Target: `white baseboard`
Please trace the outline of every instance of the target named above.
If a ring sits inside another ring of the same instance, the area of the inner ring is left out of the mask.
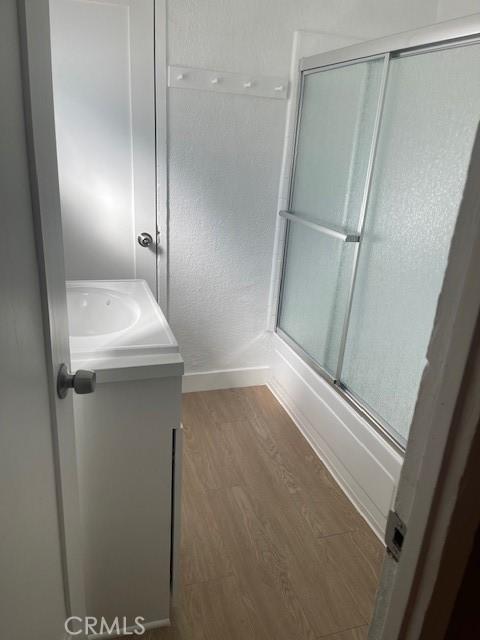
[[[196,373],[188,373],[183,376],[182,389],[183,393],[201,391],[261,385],[265,385],[269,381],[270,375],[270,367],[266,366],[262,367],[256,367],[202,372]]]
[[[339,394],[299,358],[276,334],[273,339],[273,358],[271,379],[268,384],[274,394],[287,411],[339,485],[379,538],[383,540],[387,516],[393,502],[403,459]]]

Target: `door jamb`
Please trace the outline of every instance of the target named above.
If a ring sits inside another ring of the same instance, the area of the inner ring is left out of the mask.
[[[449,623],[456,599],[480,523],[480,512],[478,506],[478,488],[480,484],[480,467],[478,463],[480,452],[480,396],[478,392],[480,385],[480,321],[476,328],[474,341],[455,412],[452,430],[441,475],[441,481],[435,497],[434,515],[429,524],[428,544],[421,554],[425,567],[411,600],[429,603],[420,618],[417,611],[415,623],[417,628],[421,630],[421,638],[434,640],[443,637]]]
[[[154,0],[154,43],[155,59],[154,63],[155,85],[155,123],[156,203],[157,249],[157,299],[167,319],[169,318],[169,203],[168,180],[168,121],[167,82],[167,13],[166,0]]]

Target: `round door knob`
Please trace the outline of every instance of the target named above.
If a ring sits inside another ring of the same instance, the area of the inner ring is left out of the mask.
[[[149,247],[153,242],[153,237],[148,233],[144,232],[140,234],[139,234],[137,238],[138,243],[143,247]]]
[[[73,379],[73,388],[76,394],[87,394],[95,392],[96,382],[96,372],[91,370],[82,370],[80,369],[74,374]]]
[[[79,370],[74,374],[69,373],[65,364],[61,364],[57,378],[57,393],[60,398],[65,398],[69,389],[73,388],[74,391],[78,394],[88,394],[94,392],[96,387],[96,372],[89,370]]]

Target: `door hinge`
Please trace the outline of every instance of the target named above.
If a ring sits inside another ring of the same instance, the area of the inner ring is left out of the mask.
[[[386,546],[388,551],[397,562],[399,561],[407,530],[405,523],[403,521],[395,511],[391,510],[388,517],[387,521],[385,537]]]

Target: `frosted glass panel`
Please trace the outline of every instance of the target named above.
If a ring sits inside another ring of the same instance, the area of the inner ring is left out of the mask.
[[[296,164],[291,211],[322,223],[352,230],[356,229],[362,197],[378,98],[383,59],[305,75],[301,120],[298,138]]]
[[[287,255],[287,264],[284,279],[282,302],[279,326],[287,334],[326,370],[333,374],[336,370],[341,330],[343,325],[354,249],[352,243],[346,243],[318,233],[299,224],[290,224]]]
[[[391,426],[401,440],[406,440],[414,408],[455,221],[459,206],[475,132],[480,116],[480,45],[471,45],[391,60],[385,105],[364,236],[362,245],[342,376],[342,380],[355,395]]]

